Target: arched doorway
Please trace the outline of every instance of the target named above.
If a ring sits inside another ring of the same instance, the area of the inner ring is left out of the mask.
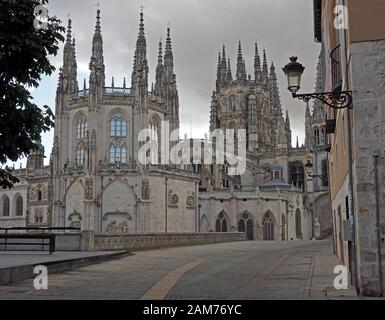
[[[227,224],[226,215],[224,211],[222,210],[219,214],[216,221],[216,232],[227,232]]]
[[[295,218],[296,234],[297,239],[302,239],[302,226],[301,215],[301,211],[298,209],[297,209],[295,214]]]
[[[274,216],[271,211],[267,211],[263,219],[263,240],[267,240],[270,241],[274,240],[275,236],[274,230],[275,228],[275,221]]]
[[[282,215],[281,233],[281,240],[284,241],[286,240],[286,219],[284,215]]]
[[[242,215],[238,222],[238,231],[241,232],[245,232],[247,240],[254,240],[253,223],[253,222],[249,213],[246,212],[242,214]]]

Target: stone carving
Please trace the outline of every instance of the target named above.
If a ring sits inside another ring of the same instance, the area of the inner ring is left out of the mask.
[[[96,131],[94,130],[92,131],[91,140],[91,147],[90,145],[91,150],[96,150]]]
[[[85,178],[85,194],[84,196],[86,200],[92,200],[93,198],[93,180],[90,176],[89,178]]]
[[[55,135],[53,144],[52,153],[54,155],[58,155],[59,153],[59,145],[58,136],[56,136]]]
[[[194,191],[191,196],[188,196],[186,202],[187,208],[192,208],[192,209],[196,208],[196,204],[195,193]]]
[[[118,224],[114,219],[114,221],[107,225],[106,230],[107,233],[128,233],[128,225],[126,221],[124,221]]]
[[[171,189],[168,194],[168,206],[172,207],[176,207],[178,206],[179,198],[177,194],[173,193],[173,192]]]
[[[143,181],[142,182],[141,191],[143,201],[144,200],[149,200],[150,198],[150,191],[149,182],[145,180]]]
[[[68,221],[70,222],[69,227],[81,228],[81,224],[82,218],[81,214],[75,210],[73,210],[75,211],[68,216]]]

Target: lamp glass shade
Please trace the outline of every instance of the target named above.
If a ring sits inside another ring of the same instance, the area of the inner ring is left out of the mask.
[[[302,73],[296,70],[292,70],[287,73],[288,83],[288,89],[293,93],[294,93],[298,92],[301,86],[301,83]]]
[[[291,62],[284,67],[283,70],[287,77],[288,81],[288,89],[294,94],[298,92],[301,86],[301,80],[303,72],[305,68],[301,64],[297,62],[297,57],[292,57],[290,58]]]

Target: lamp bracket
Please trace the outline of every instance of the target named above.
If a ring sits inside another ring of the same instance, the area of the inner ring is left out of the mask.
[[[323,103],[334,109],[343,109],[347,108],[352,109],[352,104],[353,100],[352,95],[352,91],[336,91],[332,92],[315,93],[305,94],[299,94],[293,93],[293,97],[301,100],[307,103],[308,102],[313,99],[318,99]]]

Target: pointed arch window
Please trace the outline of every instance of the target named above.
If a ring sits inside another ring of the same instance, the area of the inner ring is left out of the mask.
[[[301,211],[298,209],[297,208],[295,215],[295,219],[296,235],[297,239],[302,239],[302,226],[301,215]]]
[[[19,193],[15,198],[15,215],[18,216],[22,216],[23,214],[23,199],[21,195]]]
[[[10,214],[10,201],[8,196],[6,194],[4,197],[3,195],[2,202],[2,215],[5,216],[9,216]]]
[[[80,139],[84,138],[86,135],[87,129],[88,129],[87,125],[87,121],[85,117],[86,116],[81,116],[77,121],[76,127],[77,129],[77,138]]]
[[[221,211],[218,216],[216,222],[216,232],[227,232],[227,221],[225,215],[223,211]]]
[[[119,140],[114,140],[110,146],[110,162],[113,163],[118,162],[122,163],[126,163],[127,161],[127,150],[126,145],[124,142],[124,141],[117,139]]]
[[[275,225],[275,220],[273,215],[269,210],[265,215],[263,219],[262,226],[263,224],[263,240],[271,241],[274,240],[275,236],[275,231],[274,233]]]
[[[75,158],[76,165],[83,165],[84,163],[84,147],[83,145],[79,145],[76,151],[76,160]]]
[[[158,164],[159,161],[158,156],[158,152],[160,140],[159,134],[160,130],[159,131],[160,124],[160,120],[154,117],[150,120],[149,127],[149,138],[152,143],[154,143],[154,146],[158,146],[158,148],[155,148],[155,147],[151,149],[151,163],[154,164]]]
[[[235,112],[235,97],[236,96],[232,95],[228,97],[228,112]]]
[[[111,137],[123,137],[127,136],[127,121],[123,114],[119,113],[115,113],[112,117],[111,119],[110,126],[110,133]]]

